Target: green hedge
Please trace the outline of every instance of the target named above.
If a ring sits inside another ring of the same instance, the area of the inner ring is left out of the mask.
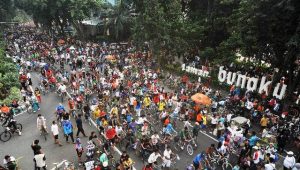
[[[20,91],[19,89],[20,85],[18,77],[19,77],[18,70],[16,66],[16,65],[11,58],[7,58],[5,52],[5,44],[1,39],[0,41],[0,94],[0,103],[10,104],[13,99],[20,99],[21,97]],[[0,34],[1,37],[3,35],[1,34]]]

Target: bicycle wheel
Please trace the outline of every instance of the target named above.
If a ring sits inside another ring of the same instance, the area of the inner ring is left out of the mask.
[[[217,162],[210,162],[208,165],[211,170],[216,170],[218,166]]]
[[[189,144],[187,144],[186,149],[187,149],[187,153],[190,155],[193,155],[193,147]]]
[[[22,130],[22,124],[18,123],[16,125],[18,130],[19,129],[21,132]]]
[[[9,139],[10,141],[10,139],[12,135],[10,131],[5,131],[1,133],[0,136],[0,140],[4,142],[7,142]]]
[[[233,168],[231,164],[227,162],[224,162],[222,165],[222,169],[225,170],[232,170],[232,168]]]

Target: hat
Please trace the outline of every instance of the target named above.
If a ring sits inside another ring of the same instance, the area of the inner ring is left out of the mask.
[[[108,161],[104,161],[102,165],[104,166],[102,167],[107,167],[108,165]]]
[[[253,146],[253,149],[257,150],[259,148],[257,146]]]
[[[295,154],[291,151],[287,152],[288,155],[292,155]]]

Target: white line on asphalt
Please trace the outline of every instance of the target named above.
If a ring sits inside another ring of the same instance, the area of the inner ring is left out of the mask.
[[[218,140],[204,132],[200,130],[200,134],[201,133],[210,138],[216,142],[218,142]]]

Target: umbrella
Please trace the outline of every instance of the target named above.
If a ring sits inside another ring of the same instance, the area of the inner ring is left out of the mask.
[[[107,130],[105,135],[108,140],[112,139],[116,136],[116,132],[114,128],[111,128]]]
[[[211,99],[209,97],[205,95],[200,93],[195,93],[197,94],[194,94],[191,98],[195,103],[205,105],[211,105]]]

